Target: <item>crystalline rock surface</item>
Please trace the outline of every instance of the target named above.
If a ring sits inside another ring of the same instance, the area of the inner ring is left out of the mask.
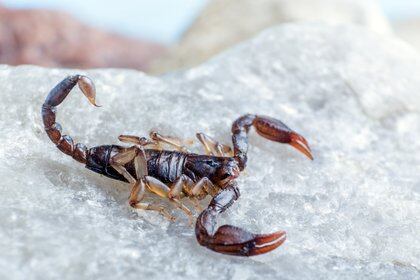
[[[198,245],[185,217],[177,211],[178,222],[170,223],[156,213],[132,211],[127,204],[129,186],[93,173],[56,149],[44,133],[40,116],[40,108],[49,90],[65,76],[80,71],[47,69],[29,66],[0,68],[0,178],[0,279],[119,279],[180,278],[221,279],[307,279],[322,278],[419,279],[420,261],[420,78],[420,58],[416,52],[397,39],[373,34],[356,27],[309,24],[290,24],[271,29],[193,69],[158,77],[151,77],[136,71],[109,69],[80,72],[91,77],[96,84],[100,108],[91,107],[78,89],[73,91],[58,109],[58,122],[62,124],[64,133],[89,146],[118,143],[117,136],[124,133],[145,136],[152,128],[166,134],[192,139],[197,131],[202,131],[230,145],[230,126],[237,117],[248,112],[263,114],[278,118],[307,138],[316,159],[311,162],[288,146],[269,142],[251,131],[250,138],[249,165],[239,180],[242,196],[222,218],[221,222],[240,226],[256,232],[269,232],[280,229],[287,230],[288,238],[283,246],[269,254],[252,258],[231,257],[214,253]],[[197,152],[202,151],[196,143],[192,148]]]

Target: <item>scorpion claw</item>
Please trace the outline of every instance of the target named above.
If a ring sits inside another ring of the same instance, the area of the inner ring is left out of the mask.
[[[229,225],[224,225],[220,227],[215,231],[217,224],[217,216],[228,208],[238,198],[240,194],[237,188],[236,183],[232,183],[215,195],[208,207],[201,213],[197,219],[196,228],[196,237],[199,244],[213,251],[225,254],[239,256],[253,256],[266,253],[271,251],[283,244],[286,239],[286,234],[283,230],[269,234],[255,234],[247,231],[241,228]]]
[[[290,135],[290,145],[302,153],[310,159],[312,160],[314,159],[312,155],[311,150],[305,138],[298,134],[294,132],[291,132]]]
[[[290,145],[302,153],[310,159],[313,160],[313,157],[307,141],[304,137],[295,132],[288,127],[282,122],[276,119],[264,116],[256,116],[253,122],[256,129],[259,134],[265,138],[276,142],[288,144]]]
[[[286,234],[284,231],[280,231],[270,234],[254,234],[237,227],[228,225],[225,225],[220,227],[212,237],[209,237],[205,240],[201,240],[200,244],[214,251],[225,254],[240,256],[253,256],[263,254],[271,251],[283,244],[286,239]]]

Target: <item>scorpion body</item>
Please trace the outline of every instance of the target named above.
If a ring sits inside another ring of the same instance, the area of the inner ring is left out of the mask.
[[[174,182],[183,175],[186,175],[192,182],[197,183],[200,179],[207,178],[211,181],[217,180],[209,171],[209,169],[215,169],[230,161],[233,166],[235,164],[233,158],[220,157],[173,151],[150,149],[144,149],[145,156],[147,163],[147,170],[148,175],[157,179],[166,184]],[[111,158],[125,149],[124,147],[115,145],[104,145],[89,149],[85,167],[95,172],[120,181],[129,182],[126,178],[114,169],[110,163]],[[127,170],[133,178],[138,179],[136,173],[134,159],[124,165]]]
[[[70,136],[61,134],[62,128],[56,121],[56,107],[61,104],[77,83],[83,93],[94,106],[96,92],[92,81],[84,75],[74,75],[66,78],[51,90],[42,107],[42,117],[46,132],[51,140],[61,151],[82,163],[89,169],[95,172],[132,185],[129,201],[130,206],[136,209],[157,211],[170,220],[175,220],[163,206],[142,202],[146,190],[169,200],[192,219],[192,212],[182,202],[182,198],[187,198],[199,209],[198,201],[209,195],[213,197],[208,207],[201,212],[197,219],[195,230],[199,244],[219,253],[242,256],[249,256],[261,254],[274,250],[286,240],[285,231],[278,231],[271,234],[255,234],[234,226],[226,225],[217,228],[217,216],[228,208],[239,198],[240,193],[235,180],[246,166],[248,146],[248,133],[252,125],[261,136],[273,141],[290,144],[312,160],[312,156],[307,141],[278,120],[267,117],[248,114],[237,119],[232,126],[233,151],[227,146],[221,144],[205,134],[198,133],[197,137],[206,150],[206,155],[190,153],[181,140],[154,132],[150,132],[150,138],[125,135],[120,135],[119,140],[133,146],[107,145],[98,146],[89,149],[83,144],[75,144]],[[163,150],[162,145],[172,146],[175,150]]]

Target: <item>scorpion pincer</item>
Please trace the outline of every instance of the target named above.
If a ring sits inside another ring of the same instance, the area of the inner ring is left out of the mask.
[[[42,117],[46,133],[59,150],[85,165],[88,169],[111,178],[129,183],[132,187],[128,205],[136,209],[156,211],[171,220],[175,220],[164,207],[155,203],[147,203],[143,201],[144,195],[148,191],[168,200],[187,215],[191,223],[193,215],[190,209],[182,203],[184,197],[200,210],[199,201],[208,195],[212,197],[210,204],[197,218],[195,232],[199,244],[219,253],[241,256],[251,256],[266,253],[280,246],[286,240],[286,232],[280,231],[269,234],[255,234],[227,224],[217,228],[217,217],[234,203],[240,196],[239,190],[235,180],[244,169],[247,163],[248,137],[249,131],[252,125],[260,136],[276,142],[289,144],[313,160],[307,141],[280,121],[269,117],[247,114],[237,119],[232,126],[233,151],[227,146],[221,144],[205,134],[198,133],[197,137],[204,147],[206,155],[190,153],[180,139],[163,135],[152,131],[149,138],[126,135],[119,136],[119,140],[125,143],[129,143],[130,147],[115,145],[103,145],[88,149],[84,144],[75,144],[70,136],[62,134],[61,125],[56,122],[56,107],[61,104],[76,84],[91,103],[96,106],[95,101],[96,91],[93,83],[87,76],[74,75],[66,78],[54,87],[50,92],[42,106]],[[173,150],[163,150],[161,145],[170,146]]]

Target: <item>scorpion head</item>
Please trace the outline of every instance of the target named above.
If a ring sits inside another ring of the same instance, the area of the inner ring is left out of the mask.
[[[217,169],[215,179],[219,186],[225,186],[231,181],[235,179],[239,176],[240,172],[240,169],[237,162],[234,158],[226,157],[228,158],[223,158],[223,160],[219,168]]]
[[[223,187],[229,182],[233,180],[239,176],[240,169],[237,162],[234,158],[226,157],[218,157],[199,155],[190,155],[186,163],[186,167],[189,174],[193,175],[197,179],[201,178],[206,177],[213,183]]]

